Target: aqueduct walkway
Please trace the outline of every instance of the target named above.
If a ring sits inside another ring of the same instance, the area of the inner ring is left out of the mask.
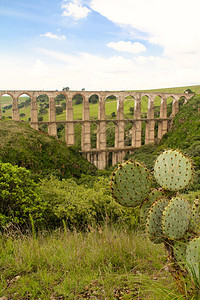
[[[179,101],[182,96],[187,102],[194,94],[153,93],[139,92],[127,92],[123,91],[119,92],[103,91],[50,91],[0,90],[0,98],[4,95],[10,95],[12,99],[12,119],[16,121],[20,120],[19,115],[18,100],[21,95],[28,95],[31,100],[31,119],[30,124],[32,128],[38,130],[40,124],[47,124],[48,128],[48,134],[57,138],[57,125],[61,123],[65,124],[65,141],[68,146],[73,145],[75,141],[74,126],[77,122],[81,123],[82,130],[81,139],[81,147],[82,152],[90,162],[94,163],[99,169],[104,169],[108,163],[109,153],[112,153],[112,165],[123,160],[123,158],[128,151],[132,151],[141,146],[142,123],[145,122],[145,144],[152,143],[155,139],[160,140],[165,133],[169,130],[172,119],[179,110]],[[47,95],[49,99],[49,122],[38,122],[38,116],[37,97],[41,95]],[[56,121],[56,112],[55,97],[61,94],[66,97],[66,121]],[[107,119],[105,112],[105,101],[110,96],[115,96],[117,101],[117,106],[116,119]],[[73,110],[72,99],[77,94],[81,95],[83,99],[82,120],[73,120]],[[89,103],[89,98],[93,95],[97,95],[99,100],[98,111],[98,119],[94,120],[90,120]],[[115,125],[115,140],[114,147],[107,147],[106,142],[106,124],[112,121]],[[134,114],[133,118],[129,119],[124,119],[124,103],[126,97],[130,97],[135,101]],[[125,146],[124,135],[124,130],[126,122],[131,122],[132,126],[131,133],[131,146]],[[91,123],[97,123],[97,137],[96,148],[91,149]],[[141,100],[143,96],[148,96],[148,106],[146,119],[141,116]],[[158,95],[161,100],[159,117],[155,118],[154,113],[154,100]],[[172,108],[172,114],[167,118],[167,98],[173,97]],[[157,135],[155,138],[155,123],[158,127]],[[2,117],[1,108],[0,110],[0,120]]]

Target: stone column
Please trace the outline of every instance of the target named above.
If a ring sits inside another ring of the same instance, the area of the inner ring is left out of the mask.
[[[83,104],[82,121],[83,121],[82,126],[81,146],[83,151],[87,151],[91,149],[91,141],[90,132],[91,132],[90,128],[90,124],[89,119],[90,121],[89,110],[89,99],[84,98],[83,100]],[[87,157],[88,158],[89,158],[88,154]]]
[[[162,99],[161,97],[160,113],[160,119],[165,118],[167,118],[167,97],[165,96],[164,95]],[[167,131],[167,120],[161,120],[160,122],[159,120],[158,127],[158,139],[160,140],[162,137]]]
[[[138,98],[136,99],[135,100],[134,117],[135,121],[132,128],[132,146],[135,147],[140,147],[141,145],[141,134],[142,124],[141,120],[137,120],[140,119],[141,119],[141,100],[142,99]]]
[[[75,141],[74,132],[73,113],[73,105],[72,98],[68,98],[66,101],[66,121],[70,121],[70,123],[66,123],[65,128],[65,141],[68,146],[73,145],[74,145]]]
[[[31,127],[36,130],[38,130],[38,123],[35,123],[36,122],[38,122],[38,117],[37,106],[37,102],[36,97],[32,97],[31,102],[31,122],[34,122],[34,123],[35,124],[31,124]]]
[[[14,121],[18,121],[20,120],[19,117],[19,111],[18,104],[18,100],[17,98],[13,98],[12,111],[12,118]]]
[[[105,112],[105,101],[106,97],[99,97],[98,114],[98,120],[100,121],[97,125],[97,149],[100,150],[101,150],[97,156],[98,158],[98,163],[97,165],[98,169],[105,169],[106,165],[106,131]],[[102,151],[103,150],[105,151]]]
[[[51,136],[57,137],[57,127],[55,121],[56,123],[56,114],[55,105],[55,101],[53,97],[49,97],[49,120],[50,124],[48,126],[48,134]]]
[[[124,99],[120,97],[119,98],[117,101],[117,118],[115,128],[115,148],[124,148]],[[124,151],[119,151],[121,152],[114,152],[113,155],[113,165],[117,163],[122,161],[124,156]]]
[[[154,100],[153,100],[149,98],[148,104],[147,117],[146,127],[145,138],[145,144],[152,143],[154,142],[155,123],[154,118]]]

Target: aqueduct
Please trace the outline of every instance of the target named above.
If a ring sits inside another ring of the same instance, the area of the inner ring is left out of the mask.
[[[48,128],[48,134],[57,138],[57,126],[61,123],[65,125],[65,141],[68,146],[74,145],[75,139],[74,127],[76,123],[80,123],[82,128],[81,135],[81,151],[90,162],[94,164],[100,169],[104,169],[108,163],[110,153],[112,153],[112,165],[122,161],[125,154],[141,146],[142,142],[142,123],[145,123],[145,144],[155,142],[155,139],[160,140],[165,133],[169,130],[172,120],[179,110],[179,102],[180,98],[184,97],[185,101],[189,100],[194,94],[153,93],[141,92],[131,92],[121,91],[117,92],[105,91],[50,91],[0,90],[0,98],[4,95],[9,95],[12,99],[12,119],[16,121],[20,121],[18,102],[20,96],[25,94],[29,96],[31,100],[31,109],[30,124],[32,128],[38,130],[40,124],[47,124]],[[37,97],[41,95],[47,95],[49,99],[49,122],[38,121],[38,116]],[[66,120],[56,121],[56,112],[55,97],[59,95],[64,95],[66,99]],[[82,96],[83,101],[82,120],[74,120],[73,115],[73,111],[72,98],[78,94]],[[106,116],[105,109],[106,99],[110,96],[115,96],[117,103],[116,119]],[[109,122],[113,122],[115,127],[115,138],[114,147],[108,147],[106,144],[106,126]],[[93,95],[98,96],[98,118],[91,120],[90,117],[89,98]],[[134,100],[134,114],[132,118],[124,118],[124,104],[128,96]],[[125,147],[124,132],[125,126],[127,122],[131,123],[131,145]],[[97,124],[96,148],[91,148],[91,123]],[[141,113],[141,109],[142,99],[144,96],[148,97],[147,115],[144,117]],[[155,118],[154,111],[154,99],[159,96],[160,100],[159,116]],[[167,100],[170,96],[173,99],[171,116],[167,116]],[[157,125],[157,136],[155,136],[155,125]],[[0,119],[2,119],[2,112],[0,107]]]

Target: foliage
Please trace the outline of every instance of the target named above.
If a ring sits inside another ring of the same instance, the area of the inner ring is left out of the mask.
[[[48,179],[43,179],[39,185],[38,192],[41,196],[41,200],[44,206],[45,212],[44,218],[46,227],[51,228],[62,226],[62,220],[64,220],[68,229],[85,230],[90,226],[102,225],[106,222],[108,224],[120,224],[122,221],[132,228],[137,228],[138,224],[138,210],[129,210],[116,203],[109,194],[108,180],[101,178],[93,180],[93,185],[89,187],[86,185],[79,185],[72,179],[60,181],[52,176]]]
[[[37,186],[31,178],[30,172],[24,168],[20,167],[14,166],[8,163],[2,163],[1,161],[0,166],[0,228],[7,227],[12,224],[13,225],[26,226],[29,221],[29,214],[31,214],[36,221],[41,220],[42,216],[42,207],[40,199],[36,191]]]
[[[63,111],[63,107],[61,106],[56,106],[56,115],[60,115]]]

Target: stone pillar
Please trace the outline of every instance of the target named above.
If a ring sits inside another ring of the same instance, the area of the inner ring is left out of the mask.
[[[172,110],[172,115],[173,117],[178,113],[179,109],[179,100],[177,99],[173,99]]]
[[[115,128],[115,148],[124,148],[124,99],[119,97],[119,98],[117,101],[117,118]],[[113,165],[117,163],[122,161],[125,154],[124,155],[124,151],[119,151],[121,152],[114,152],[113,155]]]
[[[82,126],[81,144],[82,149],[83,151],[87,151],[91,149],[91,141],[90,132],[91,132],[90,128],[90,124],[89,119],[90,119],[89,112],[89,99],[84,98],[83,100],[83,104],[82,121],[83,121]]]
[[[162,137],[167,131],[167,120],[161,120],[160,122],[159,120],[158,127],[158,139],[160,140]],[[167,118],[167,97],[165,96],[161,99],[160,112],[160,119],[165,118]]]
[[[55,101],[53,97],[49,97],[49,120],[50,124],[48,126],[48,134],[51,136],[57,137],[57,127],[55,121],[56,123],[56,114],[55,105]]]
[[[35,123],[36,122],[38,122],[38,117],[37,106],[37,102],[36,97],[32,97],[31,102],[31,122],[34,122],[34,123],[35,124],[31,124],[31,127],[36,130],[38,130],[38,123]]]
[[[68,98],[66,101],[66,121],[70,121],[70,123],[66,123],[65,128],[65,141],[68,146],[73,145],[74,145],[75,140],[74,133],[73,113],[73,105],[72,98]]]
[[[19,117],[19,111],[18,104],[18,100],[17,98],[13,98],[12,111],[12,118],[14,121],[18,121],[20,120]]]
[[[140,147],[141,145],[141,137],[142,121],[137,119],[141,119],[141,99],[137,98],[135,101],[134,116],[135,121],[132,128],[132,146],[135,147]]]
[[[146,127],[145,138],[145,144],[152,143],[154,142],[155,123],[154,118],[154,100],[153,100],[149,98],[148,104],[147,117]]]
[[[106,130],[105,111],[105,97],[99,97],[98,116],[98,120],[100,121],[97,125],[97,149],[100,150],[101,150],[97,156],[98,157],[98,161],[97,165],[98,169],[105,169],[106,165]],[[103,150],[105,151],[102,151]]]

